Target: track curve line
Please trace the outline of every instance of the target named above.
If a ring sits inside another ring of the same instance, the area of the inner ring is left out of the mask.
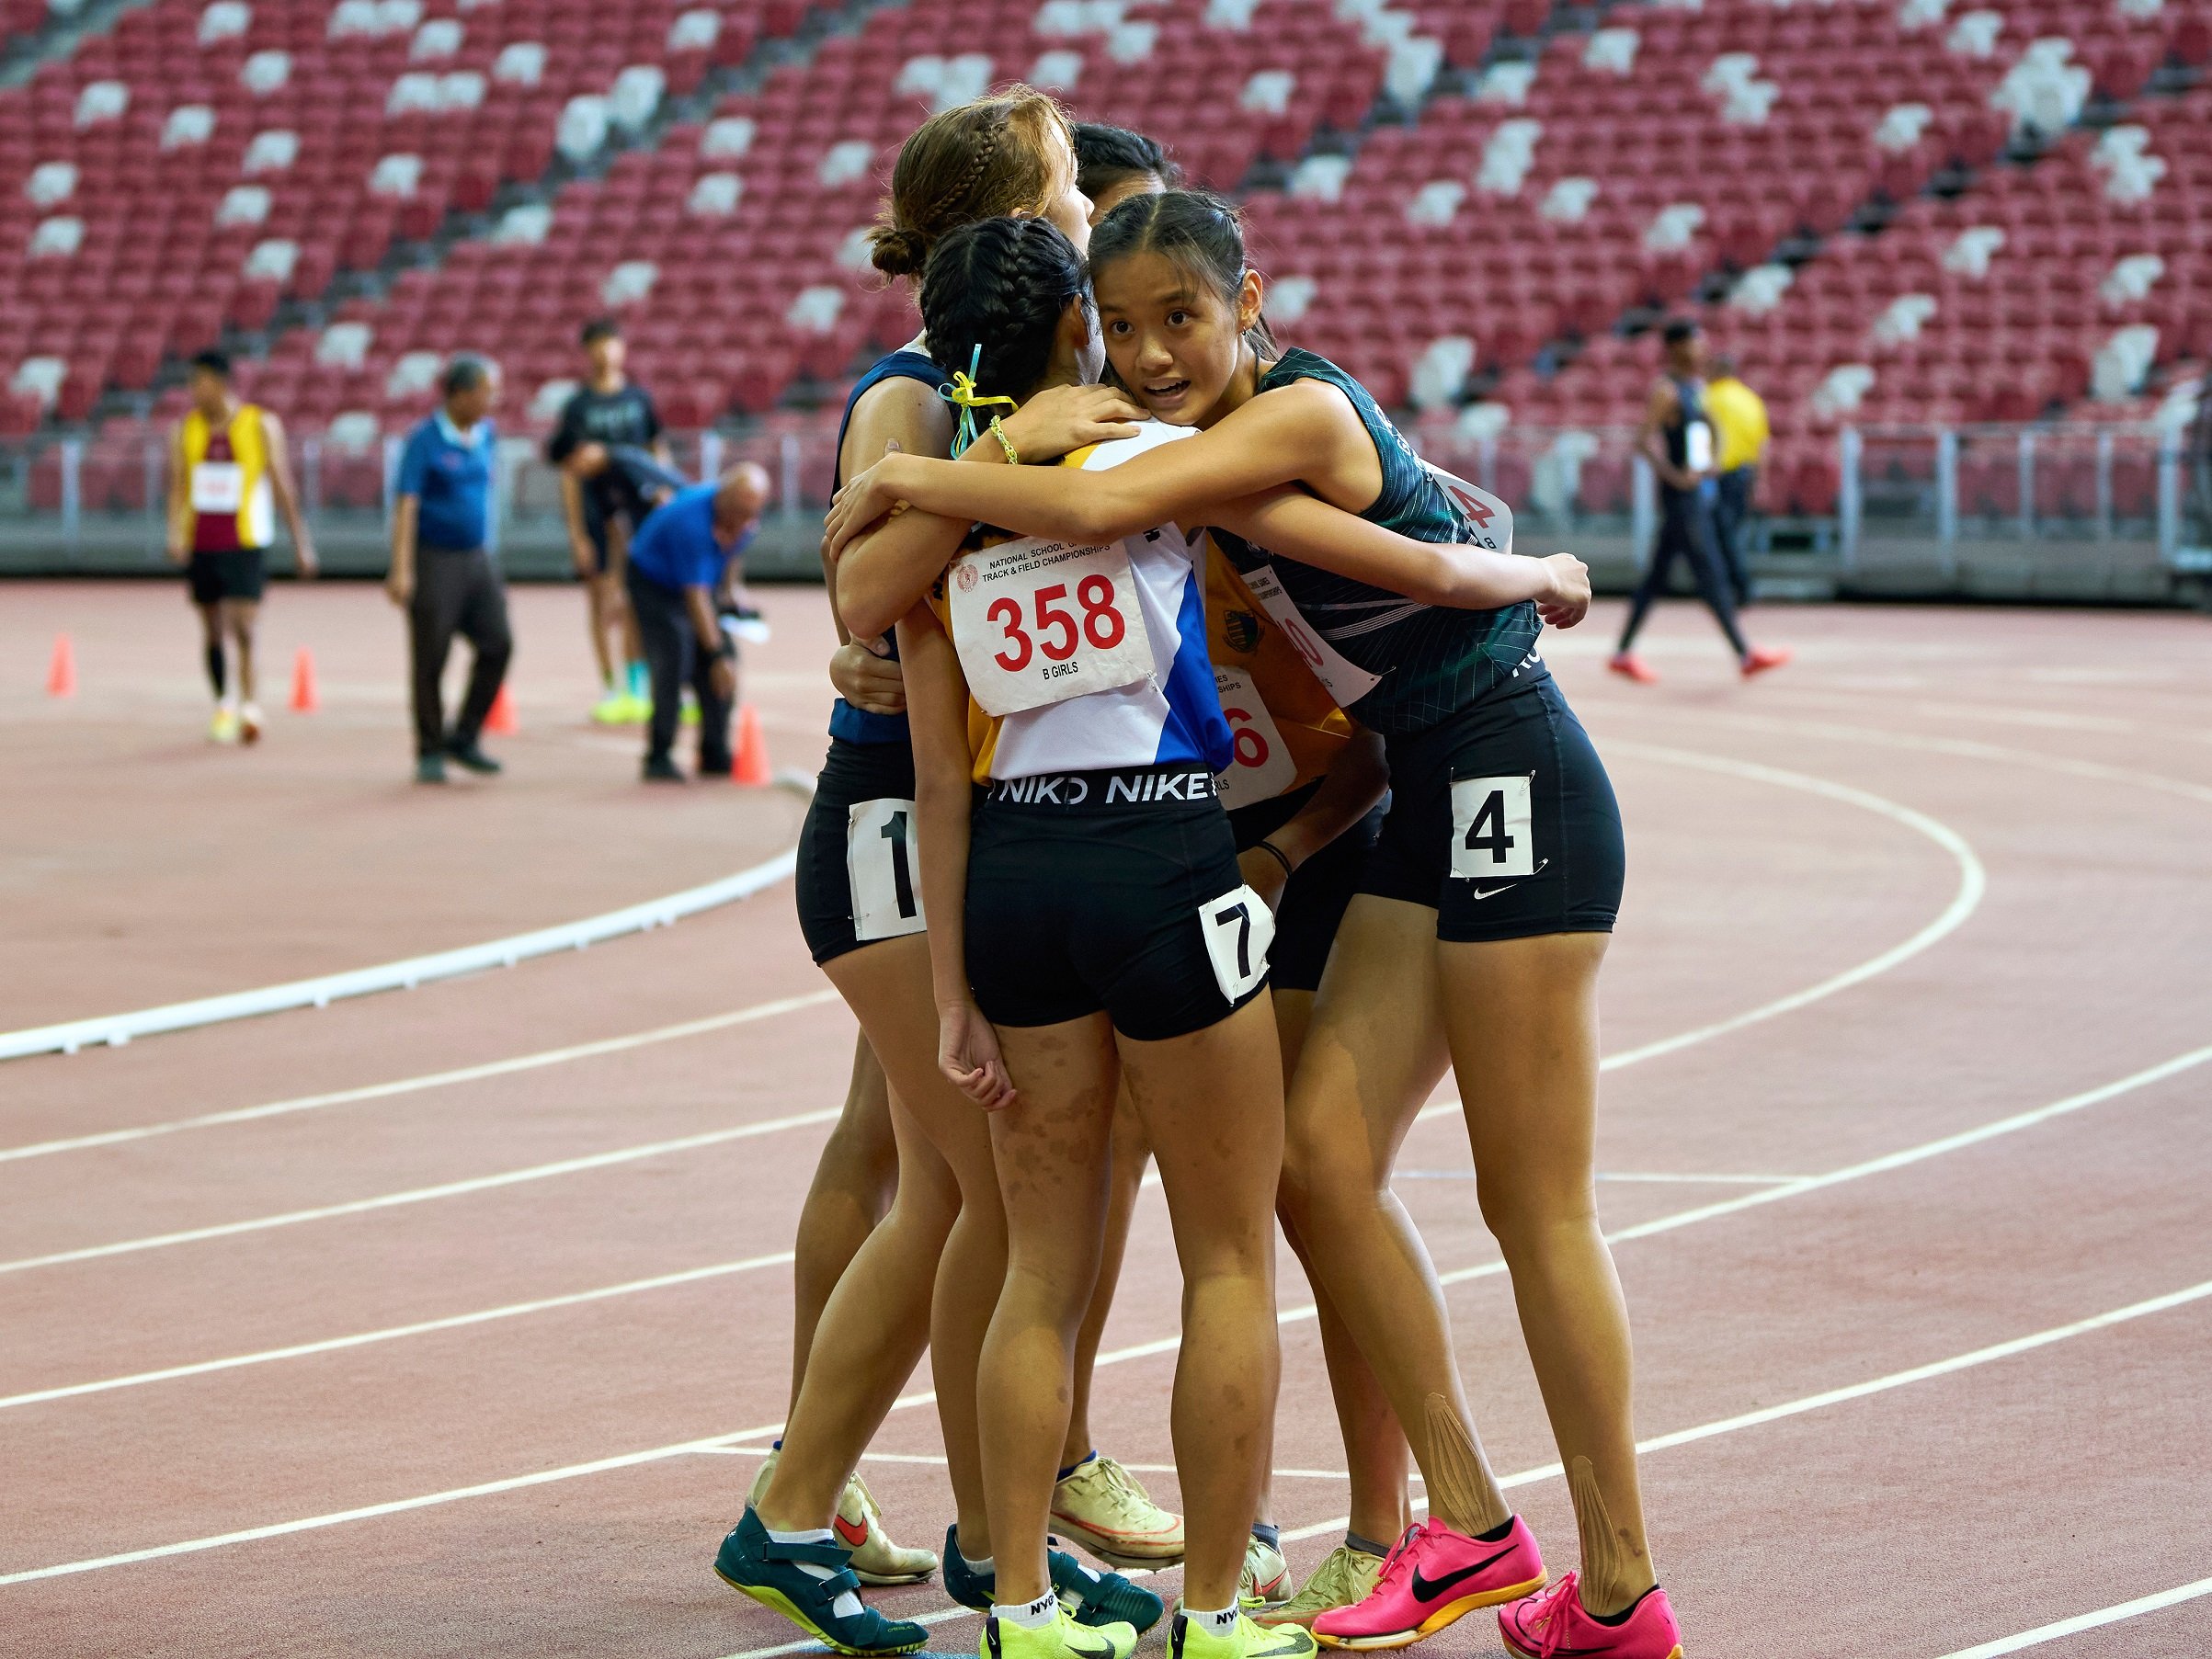
[[[121,1047],[133,1039],[302,1008],[326,1006],[330,1002],[460,977],[672,925],[682,918],[749,897],[793,873],[796,847],[747,869],[682,892],[582,919],[484,943],[308,979],[143,1009],[0,1033],[0,1061],[46,1053],[74,1054],[87,1046]]]
[[[1608,746],[1622,753],[1739,777],[1847,802],[1910,827],[1949,853],[1960,869],[1960,884],[1946,910],[1898,945],[1818,983],[1720,1021],[1602,1059],[1601,1070],[1617,1070],[1791,1012],[1877,976],[1930,948],[1966,921],[1982,901],[1988,881],[1971,845],[1954,830],[1924,813],[1872,792],[1805,774],[1711,755],[1625,740],[1610,740]],[[835,1000],[827,991],[766,1003],[729,1014],[387,1082],[0,1149],[0,1164],[137,1142],[190,1130],[222,1126],[425,1091],[686,1038]],[[1423,1115],[1456,1108],[1456,1103],[1442,1103]]]

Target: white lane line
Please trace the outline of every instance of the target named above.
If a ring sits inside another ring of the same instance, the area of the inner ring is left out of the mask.
[[[1714,717],[1741,727],[1792,735],[1805,734],[2017,766],[2144,789],[2212,805],[2212,787],[2159,774],[1965,739],[1889,732],[1833,722],[1725,713]]]
[[[1986,875],[1970,845],[1945,825],[1883,797],[1804,775],[1678,750],[1632,744],[1620,746],[1648,757],[1707,769],[1845,801],[1909,825],[1949,852],[1959,868],[1959,885],[1944,912],[1905,941],[1835,976],[1727,1018],[1602,1059],[1600,1071],[1615,1070],[1700,1043],[1797,1009],[1865,982],[1923,952],[1963,924],[1979,904],[1986,890]],[[598,1155],[599,1161],[581,1160],[312,1210],[0,1263],[0,1274],[156,1248],[441,1198],[687,1149],[683,1143],[667,1142]],[[820,1113],[781,1119],[776,1127],[791,1128],[827,1119]],[[1457,1108],[1456,1102],[1431,1104],[1420,1116],[1425,1119]],[[829,1000],[835,993],[824,991],[805,999],[787,999],[788,1006]],[[710,1145],[732,1133],[691,1138],[690,1146]],[[144,1131],[114,1131],[134,1137]]]
[[[1773,1186],[1808,1179],[1803,1176],[1655,1172],[1600,1172],[1593,1176],[1597,1181],[1636,1184]],[[1477,1172],[1470,1168],[1399,1168],[1393,1171],[1392,1179],[1445,1180],[1474,1180]]]
[[[2212,1297],[2212,1280],[2187,1289],[1933,1362],[1640,1441],[1636,1450],[1645,1455],[1737,1432],[1967,1370]],[[2212,1579],[2083,1619],[2027,1634],[2044,1641],[2212,1591]],[[1556,1462],[1501,1476],[1499,1486],[1511,1491],[1563,1477],[1563,1467]],[[1282,1531],[1282,1542],[1294,1542],[1340,1531],[1350,1524],[1347,1515]],[[779,1655],[819,1648],[815,1642],[799,1641],[744,1650],[724,1659],[775,1659]],[[1989,1644],[1944,1659],[1979,1659],[2035,1643],[2024,1638],[2012,1638],[2010,1644]],[[969,1608],[949,1608],[920,1615],[920,1622],[932,1623],[970,1614]],[[1417,1513],[1426,1508],[1426,1499],[1416,1494],[1411,1506]]]
[[[1800,1008],[1883,974],[1931,948],[1962,925],[1978,907],[1987,891],[1987,873],[1971,846],[1954,830],[1931,816],[1871,792],[1808,775],[1659,745],[1613,739],[1607,746],[1619,752],[1796,790],[1858,806],[1911,828],[1949,853],[1959,867],[1959,884],[1951,902],[1935,919],[1899,945],[1819,983],[1734,1017],[1606,1058],[1600,1070],[1616,1069],[1664,1055]]]
[[[319,1221],[407,1206],[571,1175],[754,1138],[804,1125],[835,1121],[841,1108],[826,1108],[712,1131],[331,1205],[0,1262],[2,1275],[282,1228]]]
[[[330,1002],[463,976],[673,924],[679,919],[750,896],[793,872],[795,847],[724,879],[608,913],[508,937],[333,974],[154,1007],[0,1033],[0,1060],[52,1052],[73,1054],[86,1046],[123,1046],[132,1039],[296,1009],[326,1006]]]
[[[0,1149],[0,1164],[147,1140],[181,1131],[250,1121],[365,1101],[396,1097],[547,1067],[717,1031],[838,1001],[835,990],[824,989],[804,994],[772,1000],[729,1012],[624,1035],[392,1081],[154,1123]]]
[[[358,1347],[528,1315],[634,1293],[676,1287],[792,1263],[794,1252],[787,1251],[678,1271],[604,1287],[266,1350],[0,1397],[1,1410],[151,1384]]]
[[[775,1437],[784,1426],[780,1422],[760,1427],[701,1437],[668,1446],[336,1513],[1,1575],[0,1587],[192,1552],[440,1505],[691,1453],[699,1449]],[[1860,1177],[2007,1134],[2157,1082],[2212,1059],[2212,1045],[2069,1099],[1885,1158],[1867,1161],[1823,1179],[1826,1185]],[[1746,1201],[1685,1211],[1667,1224],[1649,1223],[1610,1235],[1613,1239],[1639,1236],[1749,1206]],[[1108,1366],[1177,1349],[1180,1337],[1169,1337],[1099,1355],[1097,1366]],[[1317,1310],[1308,1304],[1279,1312],[1279,1323],[1289,1324],[1314,1317]],[[933,1393],[902,1396],[892,1408],[910,1407],[933,1400]],[[1502,1265],[1445,1277],[1447,1282],[1480,1272],[1502,1271]],[[1766,1193],[1747,1195],[1747,1200],[1764,1200]],[[1779,1188],[1783,1194],[1812,1188]]]
[[[2212,1577],[2055,1622],[2012,1636],[2000,1639],[1944,1655],[1943,1659],[1990,1659],[2028,1649],[2103,1626],[2154,1612],[2212,1594]]]
[[[1619,1069],[1790,1012],[1876,976],[1925,950],[1963,923],[1980,903],[1987,879],[1970,846],[1953,829],[1885,797],[1806,775],[1690,752],[1622,741],[1613,745],[1654,759],[1704,768],[1845,801],[1904,824],[1946,850],[1960,867],[1960,884],[1949,907],[1903,943],[1831,978],[1723,1021],[1603,1059],[1601,1070]],[[229,1124],[436,1088],[687,1037],[835,1000],[835,992],[825,990],[732,1014],[502,1061],[347,1090],[0,1150],[0,1162],[124,1143],[183,1131]]]
[[[944,1467],[950,1462],[944,1455],[904,1454],[870,1451],[862,1453],[862,1462]],[[1349,1481],[1348,1471],[1280,1468],[1270,1472],[1272,1478]],[[719,1445],[697,1449],[700,1455],[764,1457],[771,1449],[764,1445]],[[1132,1472],[1172,1474],[1177,1472],[1175,1464],[1127,1462],[1120,1466]],[[1408,1478],[1417,1483],[1422,1478],[1415,1472]]]

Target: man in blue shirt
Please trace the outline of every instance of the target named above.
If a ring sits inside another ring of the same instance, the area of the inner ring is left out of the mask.
[[[501,766],[481,749],[479,739],[511,657],[512,642],[504,587],[489,550],[496,434],[488,415],[498,392],[496,370],[482,358],[456,356],[442,379],[442,406],[411,432],[400,460],[392,528],[392,563],[386,585],[391,598],[409,615],[418,783],[444,783],[448,757],[476,773],[497,773]],[[468,638],[475,655],[464,702],[450,733],[444,726],[439,681],[456,633]]]
[[[735,644],[718,613],[730,594],[734,563],[750,539],[768,496],[770,481],[764,469],[747,461],[728,470],[717,480],[681,490],[645,517],[631,544],[625,573],[626,587],[650,674],[652,707],[643,776],[647,781],[682,781],[671,756],[680,714],[682,686],[690,684],[700,704],[699,769],[701,776],[727,776],[732,768],[728,722],[736,694]]]

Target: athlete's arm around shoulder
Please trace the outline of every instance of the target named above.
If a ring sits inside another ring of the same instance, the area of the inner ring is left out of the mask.
[[[1071,472],[1025,468],[962,468],[912,455],[888,455],[847,484],[830,516],[827,539],[834,553],[899,500],[922,510],[1076,542],[1100,544],[1169,523],[1203,522],[1214,505],[1282,484],[1308,481],[1328,489],[1358,457],[1353,443],[1365,447],[1368,465],[1374,468],[1373,447],[1349,402],[1331,387],[1304,381],[1258,395],[1212,427],[1180,442],[1163,443],[1109,470]]]
[[[1588,568],[1571,553],[1533,557],[1465,545],[1424,542],[1401,535],[1294,489],[1280,489],[1220,506],[1208,514],[1211,522],[1271,552],[1436,607],[1488,610],[1532,600],[1579,620],[1590,601]]]

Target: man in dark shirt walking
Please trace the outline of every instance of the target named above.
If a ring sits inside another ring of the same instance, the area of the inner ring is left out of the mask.
[[[626,347],[615,319],[601,316],[584,324],[579,340],[587,359],[587,378],[567,401],[546,448],[547,460],[559,469],[564,511],[575,566],[587,588],[589,632],[604,690],[593,716],[605,723],[621,723],[644,718],[647,672],[634,623],[627,612],[622,572],[628,543],[653,507],[683,481],[671,472],[662,425],[648,393],[625,372]],[[618,661],[626,666],[623,679],[617,680]]]
[[[496,433],[488,416],[498,389],[496,370],[483,358],[455,358],[443,376],[441,407],[412,432],[403,451],[396,483],[387,592],[409,617],[413,707],[416,734],[416,782],[444,783],[448,757],[477,774],[494,774],[502,768],[480,746],[480,734],[502,683],[513,649],[505,591],[489,547]],[[462,707],[450,732],[444,728],[440,680],[456,633],[471,641],[475,656]]]

